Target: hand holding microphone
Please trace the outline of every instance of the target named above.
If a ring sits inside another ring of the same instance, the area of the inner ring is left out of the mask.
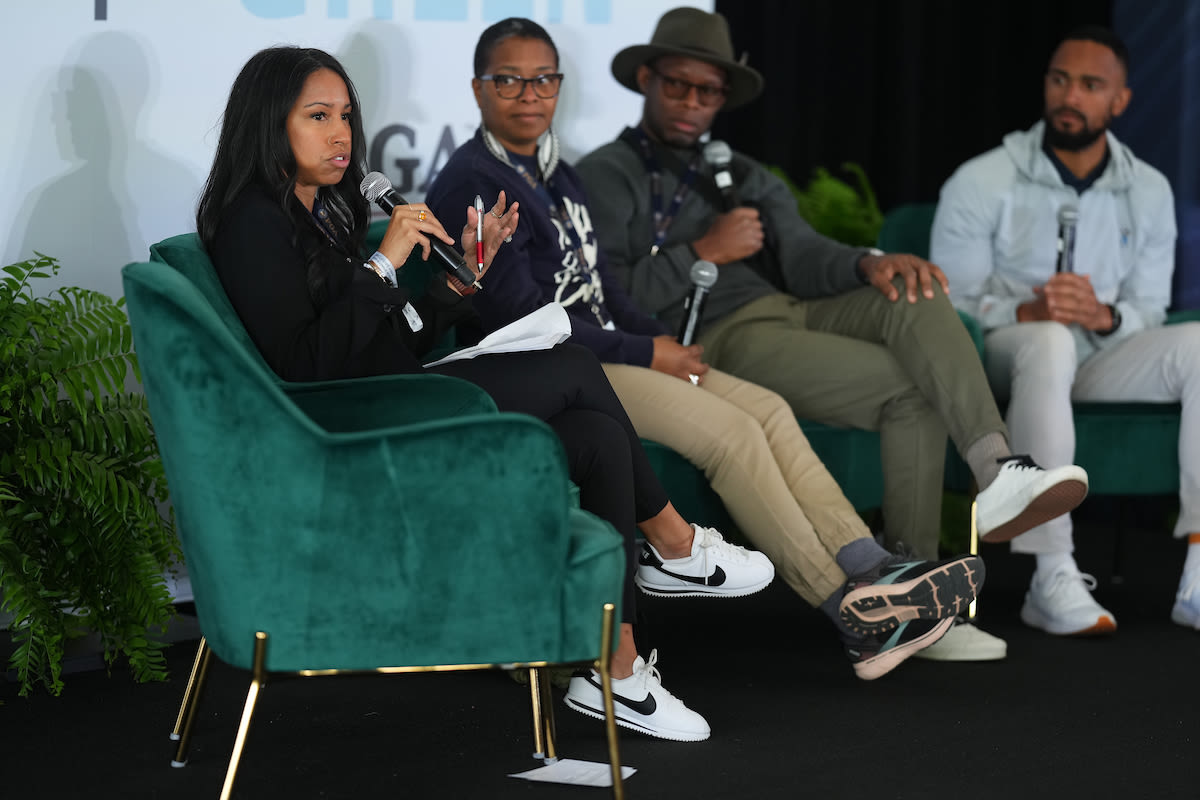
[[[716,265],[703,259],[694,263],[690,271],[690,277],[692,284],[692,291],[685,300],[684,306],[685,314],[681,322],[678,338],[679,343],[686,347],[692,344],[697,333],[708,293],[717,280],[718,272]]]
[[[710,369],[701,359],[703,347],[699,345],[684,346],[678,343],[675,338],[669,335],[661,335],[653,338],[653,354],[650,368],[690,382],[694,385],[699,385],[705,373]]]
[[[452,249],[453,240],[427,209],[422,206],[414,206],[406,210],[413,212],[413,224],[409,226],[407,238],[410,248],[421,245],[424,257],[428,259],[431,251],[444,270],[463,285],[477,290],[482,288],[478,282],[476,274],[467,266],[460,255]],[[378,172],[372,172],[365,176],[359,190],[368,201],[376,203],[390,216],[394,216],[397,208],[410,205],[393,188],[387,177]],[[393,229],[389,226],[389,235]],[[385,233],[385,242],[389,236]]]
[[[718,264],[728,263],[750,257],[762,249],[764,240],[763,226],[757,209],[743,206],[731,171],[732,151],[724,141],[711,141],[703,149],[705,161],[713,168],[714,181],[721,196],[723,213],[718,217],[703,237],[693,243],[693,248],[702,259]]]
[[[1070,204],[1065,204],[1059,208],[1057,215],[1058,226],[1056,273],[1074,273],[1074,253],[1077,223],[1079,215],[1077,206]]]

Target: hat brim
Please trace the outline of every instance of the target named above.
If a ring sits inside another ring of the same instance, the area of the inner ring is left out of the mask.
[[[647,44],[627,47],[614,56],[611,66],[612,75],[621,85],[635,92],[641,93],[636,80],[637,68],[660,56],[667,55],[688,57],[706,62],[725,70],[729,79],[729,87],[722,110],[731,110],[752,101],[762,92],[764,80],[761,74],[746,65],[719,57],[711,53],[687,48]]]

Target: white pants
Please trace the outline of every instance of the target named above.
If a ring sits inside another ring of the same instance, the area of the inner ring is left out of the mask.
[[[1172,325],[1139,332],[1098,351],[1086,338],[1057,322],[1028,322],[995,329],[985,335],[985,367],[996,398],[1008,401],[1007,421],[1013,453],[1028,453],[1044,468],[1073,464],[1076,445],[1071,402],[1182,402],[1179,454],[1181,509],[1174,535],[1181,536],[1200,531],[1200,322]],[[1013,551],[1027,553],[1060,553],[1073,551],[1071,519],[1066,514],[1012,540]]]

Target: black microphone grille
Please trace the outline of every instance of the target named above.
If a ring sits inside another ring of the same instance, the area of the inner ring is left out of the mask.
[[[360,192],[368,202],[374,203],[387,192],[392,189],[392,185],[390,181],[386,176],[379,172],[375,171],[369,173],[365,176],[360,184]]]
[[[704,260],[698,260],[692,266],[690,272],[690,278],[694,286],[706,289],[710,288],[716,283],[718,276],[718,270],[716,265],[712,262]]]
[[[707,143],[703,149],[703,154],[707,163],[715,167],[725,166],[729,164],[732,158],[732,151],[728,144],[720,140],[714,140]]]
[[[1065,204],[1058,209],[1057,218],[1059,225],[1064,226],[1074,226],[1078,221],[1079,215],[1078,208],[1072,204]]]

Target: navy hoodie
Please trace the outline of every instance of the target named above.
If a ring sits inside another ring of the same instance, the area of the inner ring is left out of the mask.
[[[653,353],[652,337],[669,333],[664,325],[640,310],[609,272],[595,235],[582,183],[571,166],[561,161],[549,180],[549,194],[533,189],[519,173],[490,154],[479,132],[455,152],[437,176],[426,197],[426,203],[448,231],[460,231],[466,222],[466,211],[478,193],[483,199],[486,210],[492,207],[500,190],[504,190],[509,203],[519,202],[520,220],[512,242],[502,246],[481,282],[485,289],[473,296],[474,306],[482,319],[485,331],[492,331],[551,302],[559,302],[571,316],[572,340],[591,349],[602,361],[649,367]],[[569,215],[578,240],[549,208],[551,199]],[[535,159],[510,153],[509,158],[536,175]]]

